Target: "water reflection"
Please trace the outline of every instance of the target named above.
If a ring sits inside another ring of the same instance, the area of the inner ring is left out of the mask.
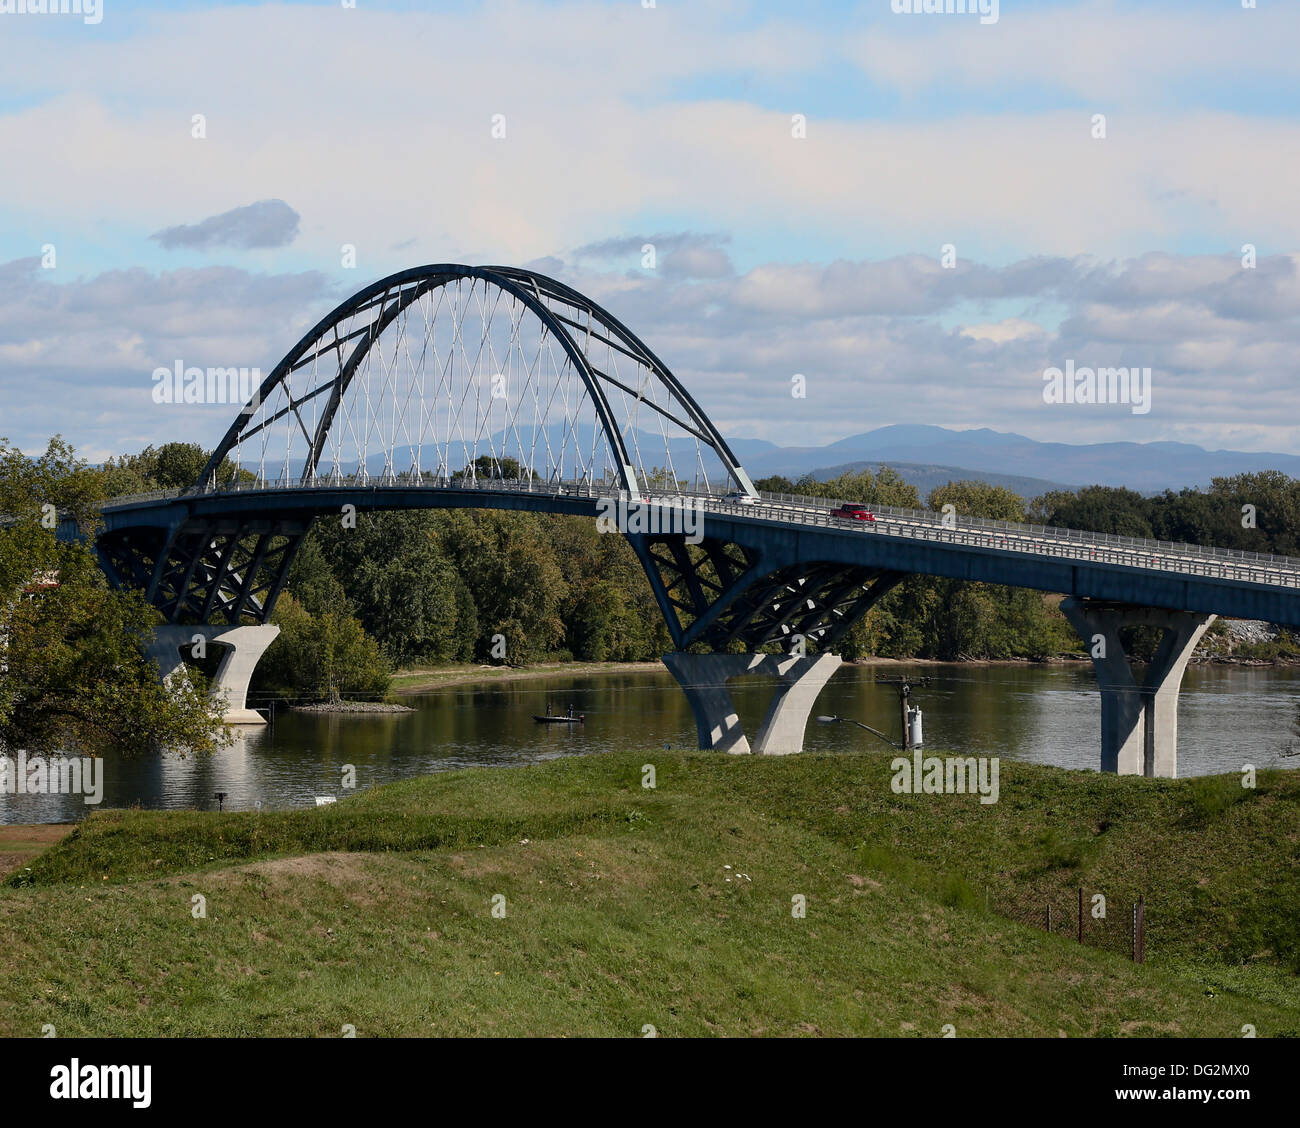
[[[108,764],[104,806],[216,809],[215,793],[226,793],[225,809],[309,807],[317,795],[340,795],[344,765],[355,765],[359,787],[465,766],[499,766],[631,748],[694,747],[695,729],[685,698],[666,671],[455,686],[407,700],[418,711],[401,715],[329,715],[277,712],[272,726],[236,730],[235,743],[215,756],[201,760],[166,758]],[[934,680],[917,690],[913,701],[924,709],[927,750],[936,754],[997,755],[1074,768],[1097,768],[1100,719],[1099,698],[1090,669],[1081,665],[889,668],[888,676],[929,674]],[[1300,743],[1295,730],[1300,702],[1300,671],[1201,665],[1187,670],[1180,707],[1180,775],[1238,771],[1242,765],[1300,767],[1300,759],[1285,752]],[[900,727],[895,687],[876,684],[877,668],[844,667],[823,690],[814,712],[852,718],[894,735]],[[89,810],[77,796],[0,796],[0,823],[74,821]],[[887,750],[875,737],[848,725],[821,725],[811,721],[805,738],[808,750]],[[735,702],[747,732],[755,733],[767,706],[768,691],[759,681],[735,683]],[[587,716],[584,725],[540,725],[530,717],[545,712],[548,700],[557,713],[572,705]]]

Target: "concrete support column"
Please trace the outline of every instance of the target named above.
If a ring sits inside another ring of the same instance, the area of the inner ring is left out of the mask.
[[[1182,678],[1195,647],[1216,616],[1189,612],[1124,606],[1070,598],[1063,601],[1060,608],[1083,639],[1091,655],[1101,690],[1102,716],[1101,771],[1171,778],[1177,775],[1177,707]],[[1165,632],[1139,686],[1120,638],[1122,628],[1150,625]]]
[[[214,640],[227,649],[218,667],[211,689],[212,697],[225,700],[226,710],[223,720],[228,724],[266,724],[265,720],[257,711],[247,708],[247,692],[255,667],[266,650],[280,633],[280,626],[268,624],[225,628]]]
[[[841,657],[833,654],[823,654],[811,657],[798,658],[770,655],[761,657],[769,659],[772,670],[764,669],[763,673],[775,672],[777,683],[772,702],[759,731],[754,750],[758,755],[788,755],[802,751],[805,728],[814,703],[826,683],[842,663]]]
[[[737,674],[736,658],[749,657],[744,655],[703,655],[674,652],[662,656],[663,662],[682,688],[691,706],[697,725],[698,746],[701,750],[710,749],[736,754],[748,754],[751,750],[740,723],[726,681]]]
[[[205,628],[180,626],[168,624],[154,628],[152,638],[146,642],[144,649],[146,658],[154,662],[158,668],[160,679],[167,685],[179,674],[184,674],[184,664],[180,654],[180,648],[184,645],[191,645],[195,634],[202,634]]]
[[[198,637],[205,643],[220,646],[224,651],[210,688],[211,698],[224,704],[223,722],[229,724],[264,724],[265,720],[259,713],[247,707],[247,693],[252,674],[261,657],[280,632],[280,627],[272,625],[216,626],[199,625],[187,626],[169,624],[155,628],[154,636],[145,646],[146,656],[155,662],[165,685],[175,677],[184,675],[184,664],[180,652],[183,647],[193,647]]]
[[[842,662],[838,656],[829,654],[801,658],[777,654],[692,654],[676,652],[662,656],[664,663],[685,691],[697,722],[698,747],[740,754],[751,752],[726,683],[732,678],[748,676],[770,677],[776,680],[773,699],[751,751],[760,755],[786,755],[801,751],[808,716],[822,687]]]

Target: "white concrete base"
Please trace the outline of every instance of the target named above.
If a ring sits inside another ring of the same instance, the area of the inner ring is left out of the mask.
[[[241,710],[229,709],[224,713],[222,720],[224,724],[235,726],[239,725],[256,726],[263,726],[267,724],[266,718],[256,710],[246,708]]]
[[[819,692],[842,662],[838,655],[826,654],[801,658],[777,654],[694,654],[675,652],[663,656],[663,662],[685,691],[697,723],[698,747],[736,754],[750,753],[751,747],[743,731],[726,683],[733,678],[748,676],[773,677],[777,682],[772,702],[751,750],[758,755],[786,755],[801,752],[807,720]]]
[[[146,645],[146,655],[154,661],[165,684],[169,684],[174,677],[183,677],[186,672],[180,650],[194,647],[201,638],[204,645],[217,645],[225,650],[210,688],[212,699],[225,702],[223,723],[235,725],[258,725],[267,723],[261,714],[247,707],[247,693],[252,674],[260,658],[280,632],[280,627],[272,625],[209,626],[169,625],[155,628],[153,639]]]
[[[1148,608],[1125,608],[1068,598],[1060,608],[1083,639],[1092,659],[1101,690],[1102,720],[1101,771],[1169,778],[1177,777],[1177,708],[1182,676],[1196,646],[1216,615]],[[1139,687],[1118,633],[1121,629],[1142,625],[1156,627],[1166,632]]]

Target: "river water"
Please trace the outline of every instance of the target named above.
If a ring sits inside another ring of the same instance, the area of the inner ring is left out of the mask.
[[[217,808],[216,793],[223,792],[226,809],[311,807],[316,796],[343,796],[343,768],[354,765],[359,788],[433,772],[471,766],[502,766],[625,749],[693,748],[696,730],[684,696],[667,672],[648,671],[461,685],[403,699],[417,712],[397,715],[322,715],[277,711],[273,725],[240,729],[233,746],[203,760],[168,757],[106,762],[103,807]],[[984,666],[960,664],[944,666],[842,667],[823,691],[813,712],[855,719],[897,737],[901,727],[895,687],[876,683],[877,676],[928,675],[934,680],[915,688],[913,702],[923,707],[926,753],[1008,757],[1078,769],[1098,768],[1100,704],[1091,668],[1082,664]],[[1243,764],[1300,768],[1296,722],[1300,699],[1300,670],[1198,665],[1186,671],[1179,710],[1179,775],[1188,776],[1240,770]],[[90,810],[80,796],[0,795],[0,824],[77,820]],[[885,752],[886,745],[857,727],[809,720],[805,749]],[[760,681],[733,682],[733,695],[747,734],[756,733],[770,693]],[[548,702],[556,714],[573,704],[587,718],[582,726],[537,725],[531,715],[546,713]]]

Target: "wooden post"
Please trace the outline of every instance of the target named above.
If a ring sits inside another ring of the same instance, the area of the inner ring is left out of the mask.
[[[1077,931],[1079,944],[1083,944],[1084,940],[1084,891],[1082,887],[1079,887],[1078,894],[1078,924]]]
[[[903,747],[910,749],[912,746],[911,734],[909,720],[909,707],[908,703],[909,699],[905,691],[906,687],[900,687],[900,700],[903,734]]]
[[[1052,930],[1052,921],[1051,906],[1049,902],[1046,907],[1046,930],[1049,934]]]

